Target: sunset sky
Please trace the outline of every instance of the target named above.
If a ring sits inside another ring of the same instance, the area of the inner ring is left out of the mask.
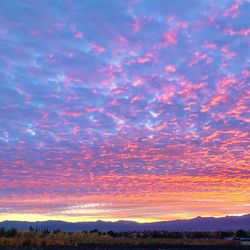
[[[208,216],[241,215],[250,212],[250,20],[250,0],[81,0],[18,0],[0,0],[0,220],[47,220],[58,219],[67,221],[124,220],[135,220],[141,222]]]

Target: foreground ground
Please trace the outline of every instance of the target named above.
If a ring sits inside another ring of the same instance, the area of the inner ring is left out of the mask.
[[[94,230],[90,232],[82,232],[68,233],[58,230],[51,232],[47,230],[40,231],[32,228],[28,231],[18,231],[15,229],[8,230],[0,229],[0,250],[24,250],[28,249],[51,250],[61,249],[68,250],[74,249],[81,250],[118,250],[122,249],[127,250],[141,250],[145,249],[152,250],[166,249],[179,250],[202,250],[221,250],[225,249],[230,250],[249,250],[250,246],[247,241],[243,241],[232,239],[241,236],[249,237],[249,231],[227,232],[177,232],[153,231],[116,233],[112,231],[105,233]]]
[[[243,250],[250,249],[250,246],[243,246],[240,241],[234,240],[226,240],[204,239],[140,239],[120,237],[116,238],[97,238],[69,239],[65,240],[64,238],[50,239],[44,239],[38,238],[34,239],[14,238],[6,238],[2,237],[0,240],[0,250],[22,249],[22,250],[31,248],[51,250],[60,249],[70,250],[71,249],[110,249],[114,250],[123,249],[177,249],[183,250],[186,249],[198,249],[196,250],[205,249],[209,250],[232,249]]]
[[[0,247],[1,250],[249,250],[250,248],[247,246],[236,245],[232,246],[233,245],[229,246],[160,246],[162,247],[156,246],[139,247],[133,246],[118,246],[114,247],[110,246],[92,246],[72,247],[63,247],[63,246],[45,247]]]

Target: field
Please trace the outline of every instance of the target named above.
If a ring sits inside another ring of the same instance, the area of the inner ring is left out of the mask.
[[[223,249],[237,249],[241,250],[250,248],[246,246],[241,246],[239,241],[223,240],[189,239],[151,239],[153,238],[145,239],[138,239],[122,237],[114,238],[102,237],[94,238],[72,238],[58,237],[53,239],[49,238],[41,239],[43,238],[37,238],[33,239],[27,238],[5,238],[0,238],[0,243],[1,249],[7,250],[12,249],[28,249],[32,248],[41,249],[63,249],[67,250],[72,249],[130,249],[177,249],[183,250],[186,249],[206,249],[210,250]]]
[[[0,247],[1,250],[249,250],[249,247],[245,246],[236,245],[234,246],[161,246],[163,247],[155,246],[142,247],[136,246],[118,246],[114,247],[110,246],[92,246],[72,247],[64,247],[60,246],[46,247]]]
[[[16,229],[6,230],[0,230],[0,250],[19,250],[32,249],[51,250],[62,249],[69,250],[73,249],[100,250],[118,250],[122,249],[127,250],[141,250],[145,249],[156,250],[162,249],[191,250],[191,249],[198,250],[204,249],[211,250],[221,250],[225,249],[234,250],[245,250],[250,249],[250,246],[243,246],[241,241],[225,239],[229,235],[248,235],[249,232],[240,231],[235,233],[231,232],[177,232],[153,231],[116,233],[112,231],[106,233],[95,230],[88,232],[77,232],[71,233],[58,230],[51,232],[47,230],[41,231],[32,228],[28,231],[17,231]]]

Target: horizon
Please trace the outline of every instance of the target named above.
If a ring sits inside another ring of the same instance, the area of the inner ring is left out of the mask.
[[[127,220],[120,220],[122,219],[116,220],[100,220],[82,221],[75,221],[57,220],[45,220],[39,221],[41,220],[36,221],[20,220],[0,220],[0,222],[23,222],[32,223],[49,222],[53,222],[53,221],[57,222],[76,223],[83,223],[94,222],[92,223],[99,222],[105,222],[109,223],[122,222],[129,222],[142,224],[147,223],[167,222],[182,220],[190,220],[200,218],[218,218],[237,217],[249,216],[250,214],[250,213],[245,213],[247,214],[243,214],[239,215],[240,214],[234,215],[236,214],[231,215],[219,216],[198,216],[190,218],[176,219],[170,220],[152,221],[145,221]]]
[[[22,1],[0,1],[0,62],[1,66],[0,73],[0,221],[9,220],[60,220],[69,222],[130,220],[140,222],[166,221],[202,217],[219,217],[248,214],[250,210],[250,174],[249,170],[250,154],[250,102],[250,48],[250,1],[238,0],[173,1],[169,0],[130,0],[126,1],[100,0],[73,1],[69,0],[37,1],[35,5],[32,0]]]

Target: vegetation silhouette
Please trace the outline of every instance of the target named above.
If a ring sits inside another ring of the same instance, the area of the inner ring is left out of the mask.
[[[123,232],[115,232],[111,231],[107,232],[101,232],[97,230],[78,232],[64,232],[58,229],[53,231],[46,230],[40,230],[37,228],[31,228],[27,231],[19,231],[13,228],[14,229],[5,230],[4,228],[0,228],[0,246],[2,250],[5,247],[78,247],[84,246],[92,247],[106,247],[110,248],[117,247],[121,248],[132,247],[156,247],[161,248],[166,246],[173,247],[192,247],[204,246],[217,247],[232,246],[236,249],[248,249],[241,245],[240,237],[250,237],[250,231],[240,230],[233,232],[234,231],[225,232],[221,231],[215,232],[194,232],[190,231],[182,232],[154,231],[143,231],[139,232],[135,231]]]

